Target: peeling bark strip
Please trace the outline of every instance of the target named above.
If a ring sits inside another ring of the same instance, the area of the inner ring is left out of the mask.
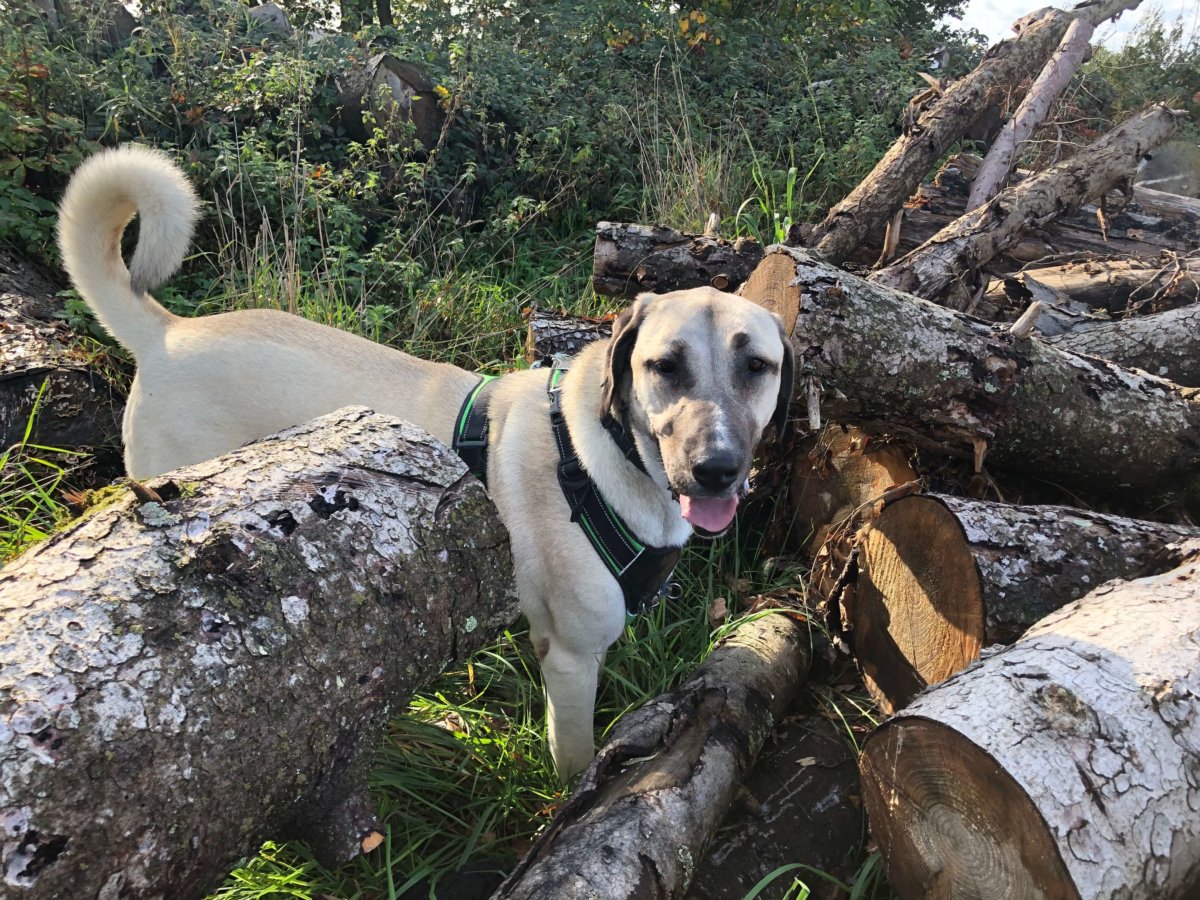
[[[1189,542],[1187,563],[1165,574],[1129,582],[1110,582],[1040,622],[1021,641],[922,695],[910,708],[881,726],[867,739],[862,756],[863,792],[874,834],[887,860],[889,881],[902,897],[970,897],[982,900],[1033,896],[1092,900],[1196,897],[1200,891],[1200,597],[1200,544]]]
[[[1066,350],[1111,361],[1120,365],[1144,370],[1182,385],[1200,387],[1200,303],[1151,315],[1098,324],[1086,329],[1068,333],[1049,340],[1053,345]]]
[[[1003,98],[1032,73],[1040,71],[1061,40],[1072,20],[1079,17],[1096,25],[1138,5],[1141,0],[1089,0],[1068,11],[1042,9],[1020,21],[1019,35],[991,47],[976,70],[948,87],[888,151],[869,176],[831,210],[811,236],[807,244],[831,262],[841,263],[859,246],[870,231],[887,220],[905,202],[936,163],[962,135],[974,126],[990,104]]]
[[[905,706],[918,690],[946,679],[977,659],[982,646],[1013,641],[1038,620],[1110,579],[1135,577],[1170,565],[1163,551],[1170,543],[1200,537],[1200,530],[1054,506],[1023,506],[967,500],[943,495],[919,495],[889,504],[858,538],[858,574],[851,615],[854,647],[869,689],[886,713]]]
[[[0,895],[11,900],[75,897],[102,898],[201,897],[266,838],[303,837],[328,859],[349,859],[376,824],[363,790],[372,749],[388,716],[425,680],[489,641],[516,617],[507,535],[485,493],[458,458],[414,426],[352,407],[149,484],[164,500],[139,504],[132,497],[98,511],[6,567],[0,577]]]
[[[597,225],[593,269],[593,286],[598,294],[631,298],[644,291],[663,293],[688,288],[708,286],[733,292],[747,278],[763,257],[763,248],[754,239],[744,238],[733,242],[713,237],[680,232],[661,226],[601,222]]]
[[[797,385],[813,375],[820,383],[825,417],[916,440],[928,447],[969,457],[977,441],[986,442],[986,462],[1031,474],[1092,495],[1118,496],[1145,507],[1161,500],[1200,502],[1200,405],[1189,392],[1157,377],[1068,353],[1034,340],[1014,340],[1004,329],[870,283],[822,262],[807,251],[778,247],[763,263],[787,253],[793,260],[800,309],[792,336],[797,362]]]
[[[1156,106],[1128,120],[1074,156],[1024,180],[947,226],[910,254],[872,275],[870,281],[930,299],[938,297],[951,282],[968,275],[1019,239],[1025,231],[1046,224],[1063,212],[1102,195],[1131,178],[1145,153],[1173,136],[1180,116],[1164,106]]]
[[[540,898],[547,900],[610,900],[682,897],[708,841],[716,831],[776,719],[788,705],[808,673],[808,624],[787,613],[773,612],[742,624],[717,648],[682,687],[625,716],[584,775],[579,786],[532,849],[493,896],[493,900]]]

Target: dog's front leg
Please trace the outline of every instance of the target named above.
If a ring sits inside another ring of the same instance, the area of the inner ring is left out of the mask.
[[[547,699],[549,745],[556,769],[563,780],[581,771],[590,763],[595,751],[593,719],[598,677],[603,652],[576,650],[553,638],[543,638],[540,644],[541,664]]]

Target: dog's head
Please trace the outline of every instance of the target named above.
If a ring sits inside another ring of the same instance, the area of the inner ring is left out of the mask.
[[[722,533],[735,517],[739,490],[748,474],[755,447],[769,424],[782,434],[793,389],[793,352],[778,316],[744,299],[708,287],[657,295],[644,294],[616,320],[608,353],[601,414],[611,411],[657,444],[671,489],[679,495],[683,514],[698,531]]]

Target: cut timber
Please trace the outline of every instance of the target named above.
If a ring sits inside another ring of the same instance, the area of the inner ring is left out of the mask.
[[[443,113],[437,102],[433,84],[420,68],[386,53],[380,53],[345,73],[338,81],[339,101],[341,105],[341,120],[348,134],[357,140],[369,139],[373,126],[388,129],[396,123],[411,122],[418,140],[426,152],[435,146],[442,128]],[[375,124],[368,124],[363,118],[370,116]]]
[[[55,295],[55,288],[14,257],[4,252],[0,257],[0,452],[22,441],[36,405],[38,412],[28,439],[31,444],[62,449],[119,447],[124,396],[102,376],[97,366],[79,346],[78,337],[57,317],[63,307]]]
[[[1096,25],[1138,5],[1139,0],[1089,0],[1068,11],[1045,9],[1021,19],[1019,34],[990,48],[978,68],[948,87],[930,103],[864,180],[829,212],[807,243],[830,262],[842,263],[863,241],[870,230],[885,222],[907,201],[921,181],[957,140],[982,117],[991,103],[1004,97],[1031,73],[1040,71],[1060,42],[1073,18],[1083,18]]]
[[[828,420],[852,422],[865,429],[911,439],[931,449],[975,458],[986,451],[986,463],[1028,473],[1086,494],[1120,497],[1145,509],[1161,500],[1200,501],[1200,404],[1179,386],[1148,374],[1077,356],[1035,340],[1016,340],[1006,330],[865,281],[794,248],[777,248],[767,259],[786,254],[792,260],[799,312],[792,333],[802,404],[808,379],[820,383],[822,412]]]
[[[880,726],[866,741],[862,757],[863,791],[873,832],[886,858],[890,883],[901,897],[988,900],[1017,897],[1127,900],[1200,897],[1200,567],[1194,558],[1200,547],[1190,542],[1188,562],[1164,574],[1129,582],[1110,582],[1037,624],[1019,642],[922,695],[909,709]]]
[[[571,357],[589,343],[611,336],[613,319],[581,317],[546,309],[534,308],[526,314],[528,325],[525,352],[527,362],[551,365],[556,361]]]
[[[1178,309],[1100,324],[1050,339],[1055,347],[1110,361],[1124,366],[1142,369],[1182,385],[1200,387],[1200,303]]]
[[[815,549],[824,543],[832,528],[850,534],[874,514],[876,505],[891,488],[917,480],[918,475],[909,461],[909,454],[901,444],[876,438],[856,427],[836,425],[827,428],[797,452],[790,487],[790,497],[794,516],[794,536],[801,545]]]
[[[679,232],[663,226],[600,222],[597,226],[593,265],[593,287],[598,294],[631,298],[644,291],[663,293],[686,288],[709,286],[731,292],[741,285],[762,259],[764,249],[752,238],[743,238],[734,242],[710,236]]]
[[[1045,120],[1054,104],[1071,81],[1079,67],[1091,54],[1090,41],[1096,25],[1086,18],[1078,17],[1070,24],[1058,47],[1037,77],[1017,109],[1003,125],[978,169],[967,203],[967,209],[972,210],[992,199],[1004,186],[1025,143]]]
[[[1038,620],[1110,579],[1132,577],[1162,563],[1164,547],[1173,542],[1200,536],[1200,530],[1052,506],[1021,506],[968,500],[940,495],[917,495],[888,504],[859,536],[858,573],[850,617],[855,651],[869,689],[887,713],[904,706],[918,690],[949,678],[975,660],[983,646],[1012,642]]]
[[[704,848],[720,824],[777,717],[786,709],[808,672],[808,624],[786,612],[772,612],[739,625],[680,688],[623,717],[570,798],[492,899],[539,898],[546,900],[662,898],[683,896]]]
[[[989,288],[985,296],[994,303],[1009,301],[1019,304],[1037,300],[1052,304],[1077,304],[1119,315],[1134,307],[1146,307],[1147,313],[1200,301],[1200,257],[1182,257],[1167,253],[1160,257],[1110,260],[1102,259],[1082,259],[1057,265],[1023,270],[1007,276]]]
[[[346,860],[374,842],[378,827],[363,789],[371,754],[387,720],[423,682],[493,639],[516,615],[507,535],[483,489],[453,453],[411,425],[360,409],[346,409],[145,485],[161,501],[116,500],[0,570],[0,868],[4,898],[200,898],[221,881],[239,857],[255,851],[265,838],[303,837],[324,860]]]
[[[1134,185],[1132,201],[1113,191],[1104,199],[1105,213],[1102,228],[1096,205],[1086,204],[1074,213],[1066,213],[1046,226],[1024,235],[1019,242],[1005,249],[988,267],[999,275],[1032,262],[1088,252],[1098,257],[1156,257],[1163,249],[1186,255],[1200,245],[1200,200],[1176,196]],[[905,218],[900,233],[899,252],[908,254],[964,214],[970,182],[980,161],[969,154],[957,154],[945,163],[931,184],[922,184],[915,195],[905,205]],[[885,230],[881,222],[862,249],[852,256],[855,263],[871,266],[878,257]],[[1027,177],[1028,173],[1018,173],[1016,179]]]
[[[986,204],[956,220],[911,253],[871,276],[873,282],[931,299],[938,297],[954,281],[969,277],[1028,230],[1046,224],[1067,209],[1076,208],[1089,199],[1099,198],[1123,182],[1128,182],[1145,152],[1168,139],[1176,131],[1179,115],[1165,106],[1156,106],[1128,120],[1075,155],[1008,188]]]

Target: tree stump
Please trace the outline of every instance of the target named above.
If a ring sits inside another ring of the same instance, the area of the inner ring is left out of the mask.
[[[1200,585],[1199,545],[1191,541],[1185,564],[1155,577],[1106,584],[1039,623],[1017,643],[924,694],[905,711],[881,725],[866,741],[862,755],[863,793],[874,835],[886,857],[890,882],[901,897],[988,900],[1016,897],[1046,897],[1091,900],[1197,897],[1200,893]]]
[[[484,491],[457,457],[418,428],[353,407],[151,482],[39,545],[0,571],[0,892],[13,900],[72,897],[199,899],[266,838],[302,837],[327,861],[343,861],[374,845],[379,827],[364,789],[370,757],[388,717],[427,679],[489,642],[516,617],[507,535]]]
[[[433,90],[435,86],[420,68],[386,53],[379,53],[347,72],[338,81],[339,101],[341,105],[341,122],[350,136],[359,141],[370,137],[371,127],[363,120],[369,115],[379,127],[393,131],[399,123],[411,122],[416,136],[425,152],[436,146],[442,126],[443,114]]]
[[[850,617],[855,651],[869,689],[887,713],[904,706],[920,689],[948,678],[976,660],[983,646],[1012,642],[1038,620],[1110,579],[1133,577],[1163,563],[1164,548],[1171,543],[1200,535],[1200,530],[1054,506],[1019,506],[928,494],[906,497],[886,506],[858,536],[858,573]]]

